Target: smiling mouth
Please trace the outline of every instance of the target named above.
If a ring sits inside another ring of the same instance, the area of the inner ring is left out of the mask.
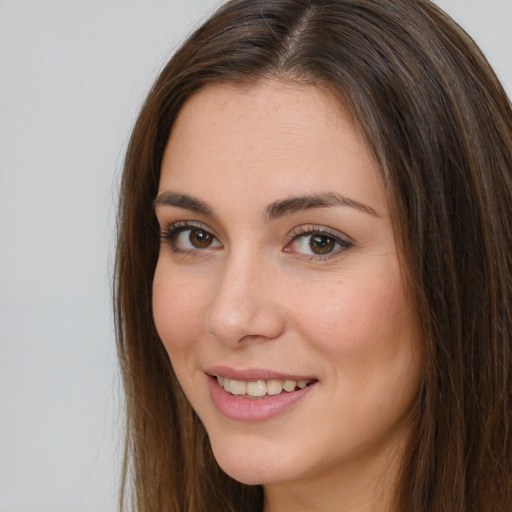
[[[216,376],[217,383],[228,393],[238,397],[252,399],[262,399],[271,396],[290,393],[303,389],[318,381],[314,379],[294,381],[296,380],[282,380],[276,379],[249,381],[236,380],[221,376]]]

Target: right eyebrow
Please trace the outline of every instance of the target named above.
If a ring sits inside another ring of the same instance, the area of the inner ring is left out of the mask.
[[[171,206],[192,211],[201,214],[209,216],[213,216],[213,211],[211,207],[205,203],[189,195],[176,193],[168,191],[159,194],[153,202],[153,208],[155,209],[159,206]]]

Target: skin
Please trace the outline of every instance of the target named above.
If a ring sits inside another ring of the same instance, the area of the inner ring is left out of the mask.
[[[390,511],[391,496],[409,426],[410,413],[417,393],[420,369],[418,344],[407,300],[384,189],[379,172],[363,140],[336,99],[320,89],[268,80],[248,87],[220,84],[205,87],[187,101],[174,126],[163,159],[156,211],[163,235],[179,222],[174,237],[163,237],[153,287],[154,320],[182,387],[207,430],[216,459],[225,472],[241,482],[264,485],[266,511]],[[257,368],[283,373],[313,376],[318,381],[302,399],[275,417],[263,421],[245,422],[226,418],[210,399],[205,371],[216,364],[243,370]],[[327,193],[343,195],[347,203],[310,208],[303,202],[269,220],[268,205],[292,197]],[[170,193],[190,195],[208,206],[203,212],[182,202],[172,206],[163,198]],[[318,244],[311,246],[312,230],[319,233],[328,254],[318,254]],[[212,234],[202,247],[197,243],[198,235]]]

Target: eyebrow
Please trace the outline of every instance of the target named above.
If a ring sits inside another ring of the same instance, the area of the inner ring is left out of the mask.
[[[350,207],[376,217],[380,217],[376,210],[370,206],[337,193],[329,192],[316,194],[292,197],[277,201],[269,205],[266,209],[266,215],[269,220],[274,220],[285,215],[289,215],[298,211],[319,208],[342,206],[345,207]]]
[[[158,206],[171,206],[192,211],[196,213],[208,216],[213,216],[214,214],[213,209],[206,203],[187,194],[180,194],[167,191],[157,196],[157,197],[153,202],[153,206],[154,210]]]
[[[304,210],[340,206],[353,208],[376,217],[380,217],[376,210],[368,205],[339,194],[331,192],[291,197],[276,201],[268,205],[265,210],[265,215],[268,220],[272,220]],[[192,211],[196,213],[208,216],[214,216],[214,210],[206,203],[187,194],[183,194],[167,191],[157,196],[153,203],[153,207],[162,206],[170,206]]]

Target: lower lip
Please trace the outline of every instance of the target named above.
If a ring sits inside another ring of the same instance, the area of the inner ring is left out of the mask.
[[[280,414],[304,398],[315,387],[317,383],[313,383],[305,388],[290,392],[284,392],[278,395],[267,396],[267,398],[251,399],[233,395],[227,392],[222,388],[214,377],[208,376],[208,382],[211,399],[222,414],[230,419],[241,421],[252,422],[263,421],[274,417]]]

